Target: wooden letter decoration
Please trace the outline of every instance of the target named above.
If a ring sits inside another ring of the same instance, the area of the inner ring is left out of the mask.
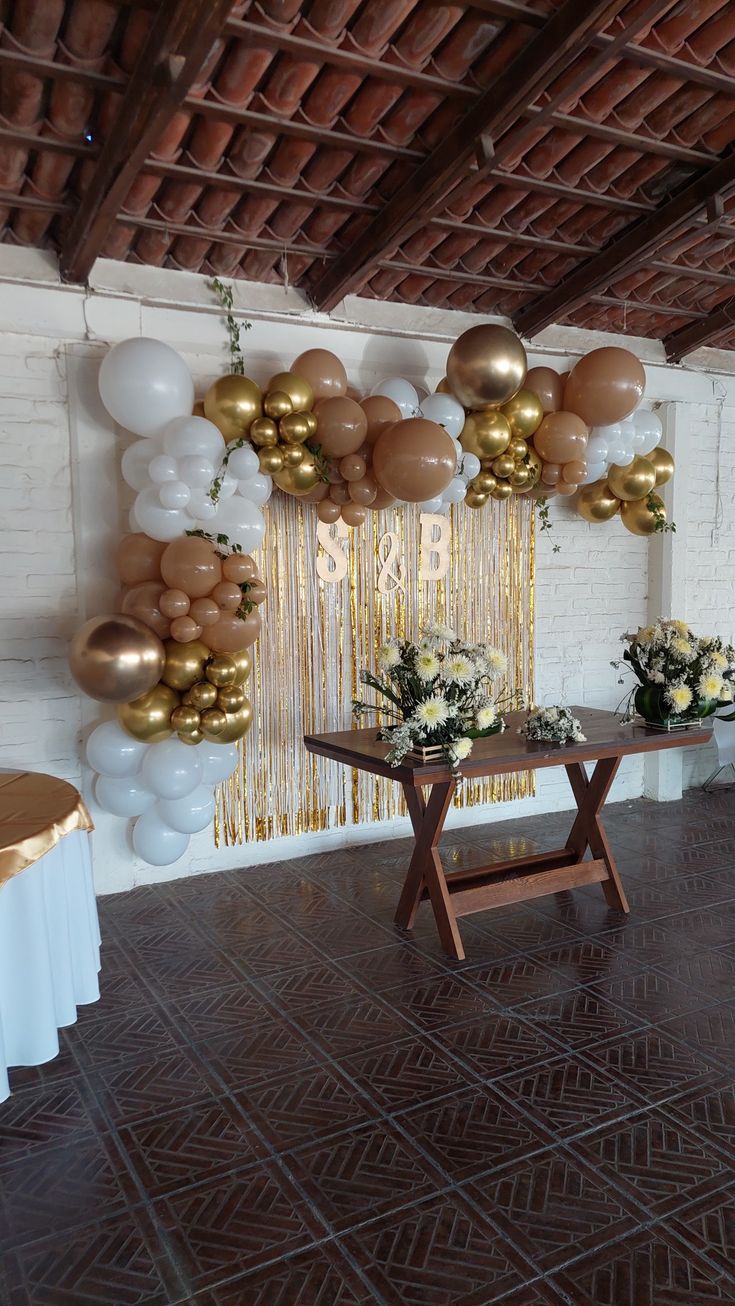
[[[419,579],[429,581],[438,581],[444,578],[449,568],[451,530],[447,517],[439,514],[421,513],[420,518],[420,560]]]
[[[322,550],[317,553],[317,575],[326,583],[339,583],[346,577],[348,569],[347,557],[340,541],[348,537],[350,528],[339,518],[335,523],[325,523],[320,521],[317,526],[317,537]]]

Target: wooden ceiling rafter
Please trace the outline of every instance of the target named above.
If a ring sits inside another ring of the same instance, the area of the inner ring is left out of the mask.
[[[663,342],[667,358],[670,362],[679,362],[686,355],[703,346],[714,343],[726,332],[730,331],[735,323],[735,295],[721,304],[701,321],[694,320],[663,337]]]

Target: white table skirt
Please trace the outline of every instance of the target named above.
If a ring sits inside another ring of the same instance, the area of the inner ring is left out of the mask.
[[[98,976],[100,935],[93,884],[88,833],[77,831],[64,836],[47,855],[12,878],[0,891],[0,1103],[9,1096],[8,1067],[40,1064],[53,1059],[59,1053],[58,1028],[76,1023],[78,1006],[99,1000]]]

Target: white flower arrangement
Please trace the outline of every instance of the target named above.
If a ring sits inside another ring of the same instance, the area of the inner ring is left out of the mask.
[[[379,737],[392,745],[386,760],[393,766],[398,766],[413,748],[440,746],[456,780],[461,778],[458,765],[470,755],[476,736],[506,729],[500,710],[501,701],[492,690],[492,683],[507,672],[507,660],[500,650],[485,644],[471,644],[461,641],[450,627],[430,624],[423,630],[417,643],[393,638],[378,648],[376,660],[379,676],[363,670],[360,680],[383,697],[386,703],[353,702],[353,712],[358,718],[372,712],[393,717],[393,721],[380,727]],[[515,706],[515,696],[507,696],[502,701]]]
[[[561,706],[553,706],[546,708],[538,708],[531,711],[526,720],[519,728],[519,733],[532,740],[561,743],[572,742],[579,743],[586,742],[586,736],[582,733],[580,721],[572,715],[569,709]]]
[[[676,724],[685,720],[706,715],[722,705],[732,703],[735,692],[735,649],[717,636],[698,637],[684,621],[660,619],[653,624],[622,636],[625,647],[622,659],[634,673],[639,683],[624,700],[624,720],[633,718],[633,700],[640,714],[648,719],[660,718]],[[616,659],[611,665],[620,670],[622,662]]]

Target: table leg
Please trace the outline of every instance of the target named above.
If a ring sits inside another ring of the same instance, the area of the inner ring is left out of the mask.
[[[607,797],[620,763],[620,757],[599,760],[590,779],[581,763],[570,763],[565,767],[578,809],[578,813],[568,837],[566,845],[581,862],[588,845],[593,856],[605,862],[609,878],[601,883],[607,904],[627,913],[630,909],[610,845],[599,815]]]
[[[414,850],[395,916],[395,923],[403,928],[412,928],[423,890],[427,888],[434,913],[441,942],[446,952],[458,959],[463,959],[465,954],[437,846],[441,835],[448,810],[456,787],[454,780],[432,786],[428,804],[414,789],[410,798],[407,785],[404,789],[416,838]]]

